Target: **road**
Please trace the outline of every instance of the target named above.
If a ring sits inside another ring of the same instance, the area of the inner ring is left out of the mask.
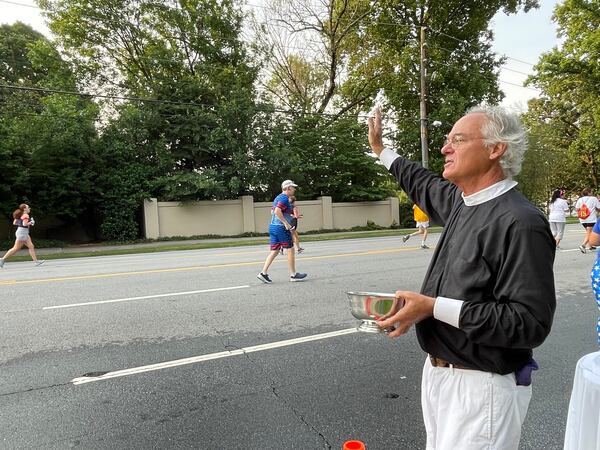
[[[361,439],[369,449],[422,449],[425,441],[419,398],[421,369],[425,358],[412,331],[398,340],[356,331],[344,292],[348,290],[418,290],[433,251],[419,249],[417,237],[403,244],[398,236],[308,243],[297,268],[310,274],[304,283],[288,283],[285,259],[276,261],[270,273],[275,283],[263,286],[256,278],[267,252],[266,246],[55,260],[35,269],[31,263],[7,263],[0,275],[0,448],[163,449],[339,449],[347,439]],[[552,334],[534,354],[542,369],[534,374],[534,391],[523,433],[521,449],[561,449],[575,364],[582,355],[597,350],[595,327],[598,313],[589,284],[589,272],[596,253],[582,254],[576,249],[584,233],[578,225],[569,225],[555,264],[558,305]],[[435,246],[435,234],[428,244]]]

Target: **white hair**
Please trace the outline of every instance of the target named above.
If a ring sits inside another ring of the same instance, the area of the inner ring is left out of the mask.
[[[509,112],[503,108],[498,106],[476,106],[468,110],[466,114],[483,114],[486,119],[481,128],[482,135],[486,146],[491,146],[501,142],[507,145],[506,150],[500,159],[500,164],[504,173],[507,178],[512,178],[520,173],[525,151],[527,150],[527,134],[520,119],[516,114]]]

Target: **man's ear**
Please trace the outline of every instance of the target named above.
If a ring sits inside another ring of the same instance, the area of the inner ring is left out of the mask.
[[[500,142],[500,143],[493,144],[495,145],[491,148],[490,154],[489,156],[491,160],[499,159],[505,152],[507,148],[507,144],[503,142]]]

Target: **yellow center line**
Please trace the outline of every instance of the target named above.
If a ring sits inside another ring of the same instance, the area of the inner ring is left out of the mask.
[[[258,261],[218,264],[194,266],[160,269],[99,274],[37,279],[27,280],[8,280],[0,282],[0,284],[9,285],[34,284],[52,282],[97,279],[142,275],[162,273],[169,273],[222,268],[238,267],[259,265],[263,265],[264,261]],[[403,247],[405,248],[376,250],[318,256],[303,256],[301,260],[318,260],[371,255],[404,252],[418,248],[416,247]]]

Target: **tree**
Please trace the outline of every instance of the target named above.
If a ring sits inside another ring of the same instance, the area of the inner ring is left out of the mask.
[[[429,0],[409,1],[383,0],[377,3],[376,19],[360,28],[356,38],[356,46],[350,66],[350,72],[344,91],[352,91],[363,84],[365,79],[376,77],[383,94],[382,100],[398,131],[395,135],[395,145],[399,152],[412,159],[420,159],[419,117],[420,69],[419,63],[420,55],[419,44],[421,27],[425,28],[426,55],[427,109],[430,121],[437,120],[443,122],[444,126],[430,129],[431,149],[440,148],[444,138],[453,123],[470,107],[483,102],[494,104],[500,101],[502,96],[498,86],[498,70],[503,61],[491,51],[491,41],[493,34],[488,28],[490,20],[501,9],[507,13],[514,13],[521,8],[527,10],[538,5],[536,0],[510,0],[485,2],[456,0],[441,2]],[[430,158],[430,168],[441,171],[443,159],[438,151],[433,151]]]
[[[320,121],[313,116],[299,118],[293,124],[294,130],[287,145],[298,157],[300,164],[296,165],[294,176],[303,187],[299,192],[302,197],[311,198],[323,195],[330,195],[334,201],[365,201],[378,200],[394,194],[392,190],[382,185],[389,176],[383,166],[376,164],[373,158],[364,153],[367,146],[365,126],[352,117],[346,117],[328,122]]]
[[[255,25],[255,33],[257,40],[265,55],[266,75],[267,82],[262,85],[279,104],[305,112],[323,113],[330,110],[338,115],[354,110],[370,98],[376,86],[373,79],[364,81],[362,88],[353,90],[354,96],[348,95],[341,97],[340,92],[355,44],[355,37],[361,28],[372,19],[373,9],[369,1],[361,0],[321,0],[317,2],[310,0],[271,0],[265,7],[261,22]]]
[[[430,119],[442,122],[443,126],[429,130],[433,149],[439,148],[451,126],[468,108],[480,103],[497,103],[503,98],[497,82],[499,68],[503,61],[491,51],[492,32],[488,28],[490,20],[501,9],[508,13],[514,13],[521,9],[527,10],[538,5],[537,0],[508,0],[487,2],[452,0],[448,2],[382,0],[376,3],[365,0],[296,0],[289,2],[271,1],[259,35],[260,47],[266,49],[268,73],[265,88],[280,104],[304,112],[329,112],[339,116],[347,113],[355,115],[371,106],[376,98],[385,103],[386,115],[391,118],[396,133],[392,135],[397,150],[409,159],[420,159],[419,110],[420,76],[419,59],[419,38],[422,27],[426,30],[427,109]],[[439,152],[432,152],[431,168],[442,171],[442,158]]]
[[[153,0],[92,0],[84,2],[61,0],[41,0],[40,4],[47,9],[51,28],[73,60],[94,84],[112,92],[140,98],[149,98],[154,101],[129,102],[137,108],[154,111],[148,137],[150,143],[163,142],[171,157],[171,166],[155,185],[157,196],[203,199],[234,197],[244,192],[247,185],[248,146],[254,114],[254,83],[257,72],[240,37],[243,17],[239,3],[233,0],[197,0],[157,2]],[[112,109],[118,113],[120,105],[112,103]]]
[[[76,79],[69,65],[61,57],[52,43],[30,27],[21,23],[0,26],[0,82],[10,86],[0,89],[2,105],[0,112],[0,171],[4,174],[0,186],[0,207],[5,215],[14,210],[16,204],[26,201],[31,203],[40,214],[50,214],[62,219],[73,219],[79,216],[89,203],[91,196],[91,188],[89,176],[86,166],[96,133],[94,124],[98,113],[96,106],[88,100],[37,89],[46,88],[57,90],[76,90]]]
[[[529,78],[529,83],[539,87],[543,93],[540,99],[530,102],[530,108],[525,117],[532,128],[542,130],[543,141],[548,148],[552,148],[557,157],[554,169],[557,173],[553,178],[553,183],[558,183],[557,177],[563,180],[560,185],[572,191],[579,191],[585,187],[598,188],[600,177],[600,137],[598,133],[600,110],[600,8],[598,2],[586,0],[567,0],[555,9],[554,19],[557,23],[559,36],[564,38],[562,46],[543,55],[535,68],[537,74]]]
[[[90,163],[97,195],[94,214],[100,224],[100,235],[103,239],[118,240],[134,239],[140,235],[141,229],[140,216],[143,200],[152,196],[152,192],[157,178],[163,175],[170,167],[171,159],[165,150],[167,143],[165,139],[156,139],[152,136],[153,124],[159,124],[162,118],[153,111],[144,111],[134,107],[122,107],[118,119],[112,121],[104,131],[98,142],[97,149]]]
[[[331,195],[336,201],[377,200],[392,194],[392,190],[381,185],[387,178],[382,167],[375,164],[368,150],[365,127],[359,123],[358,114],[365,101],[371,98],[374,86],[358,88],[351,94],[342,95],[342,88],[347,72],[356,33],[368,21],[373,9],[369,2],[361,0],[322,0],[318,2],[303,0],[286,1],[274,0],[267,4],[262,18],[263,22],[255,25],[255,34],[265,59],[265,71],[263,87],[267,95],[276,105],[285,107],[291,113],[286,117],[279,113],[274,114],[278,125],[269,135],[274,145],[261,152],[259,159],[270,162],[261,167],[261,173],[271,167],[278,167],[303,186],[298,195],[302,198],[311,198],[322,195]],[[270,190],[276,191],[278,184],[274,175],[269,178]],[[365,86],[375,81],[366,79]]]

